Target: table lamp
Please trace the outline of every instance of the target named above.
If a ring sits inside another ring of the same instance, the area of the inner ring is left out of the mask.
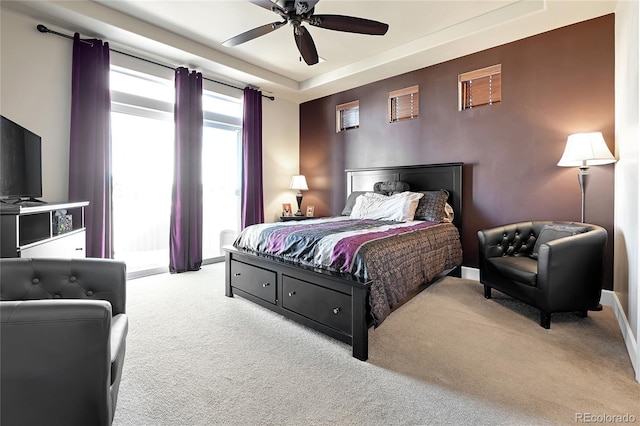
[[[296,211],[295,216],[303,216],[301,209],[301,205],[303,196],[301,191],[309,189],[307,185],[306,179],[304,175],[294,175],[291,181],[290,188],[298,191],[296,195],[297,202],[298,208],[297,213]]]

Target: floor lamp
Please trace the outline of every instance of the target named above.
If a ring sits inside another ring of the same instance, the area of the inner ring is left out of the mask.
[[[568,137],[564,152],[560,160],[557,165],[563,167],[579,167],[578,179],[581,190],[581,222],[585,222],[585,193],[589,179],[589,166],[611,164],[617,161],[608,148],[601,132],[591,132],[589,133],[579,133],[573,134]]]

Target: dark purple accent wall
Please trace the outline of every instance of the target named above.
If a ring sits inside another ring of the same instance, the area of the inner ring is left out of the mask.
[[[340,214],[345,202],[345,169],[364,167],[463,162],[463,220],[462,237],[465,266],[478,266],[477,231],[485,227],[525,220],[580,220],[580,192],[576,168],[557,167],[569,133],[601,130],[610,149],[614,152],[614,14],[601,17],[565,27],[309,102],[300,105],[300,172],[306,176],[310,190],[305,193],[305,203],[315,205],[317,216]],[[612,290],[614,165],[591,167],[591,180],[587,189],[585,221],[603,226],[610,232],[606,264],[605,288]],[[502,103],[458,112],[457,74],[502,63]],[[420,96],[420,118],[396,123],[386,123],[388,92],[419,84]],[[335,132],[335,105],[355,100],[360,101],[360,127],[340,133]]]

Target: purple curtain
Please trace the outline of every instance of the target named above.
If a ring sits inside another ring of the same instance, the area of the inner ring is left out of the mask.
[[[202,167],[203,111],[202,102],[203,86],[201,73],[191,72],[186,68],[180,67],[175,70],[175,83],[176,95],[174,111],[175,130],[174,161],[174,175],[170,224],[170,272],[175,273],[199,270],[202,262],[202,226],[203,222]]]
[[[242,149],[243,153],[242,176],[242,212],[241,223],[242,229],[250,225],[264,222],[262,163],[262,95],[260,91],[250,88],[244,88]]]
[[[90,201],[89,206],[85,210],[85,223],[87,231],[86,257],[113,258],[112,241],[111,158],[110,127],[110,109],[111,103],[109,85],[110,53],[108,44],[96,39],[82,41],[76,32],[73,42],[71,112],[69,160],[69,201]]]

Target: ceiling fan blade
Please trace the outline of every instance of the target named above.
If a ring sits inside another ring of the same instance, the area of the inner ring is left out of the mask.
[[[388,24],[372,20],[348,16],[338,15],[325,15],[313,15],[309,20],[309,24],[318,27],[332,30],[355,33],[373,35],[384,35],[388,29]]]
[[[228,47],[236,46],[261,36],[269,33],[279,28],[287,22],[285,21],[281,22],[276,22],[258,27],[238,35],[227,40],[222,43],[223,46]]]
[[[269,0],[249,0],[249,2],[256,5],[266,9],[277,13],[286,15],[286,12],[282,7],[275,3]]]
[[[311,36],[306,27],[298,25],[294,27],[294,37],[299,51],[302,57],[308,65],[312,65],[316,64],[319,60],[316,47],[314,42]]]

